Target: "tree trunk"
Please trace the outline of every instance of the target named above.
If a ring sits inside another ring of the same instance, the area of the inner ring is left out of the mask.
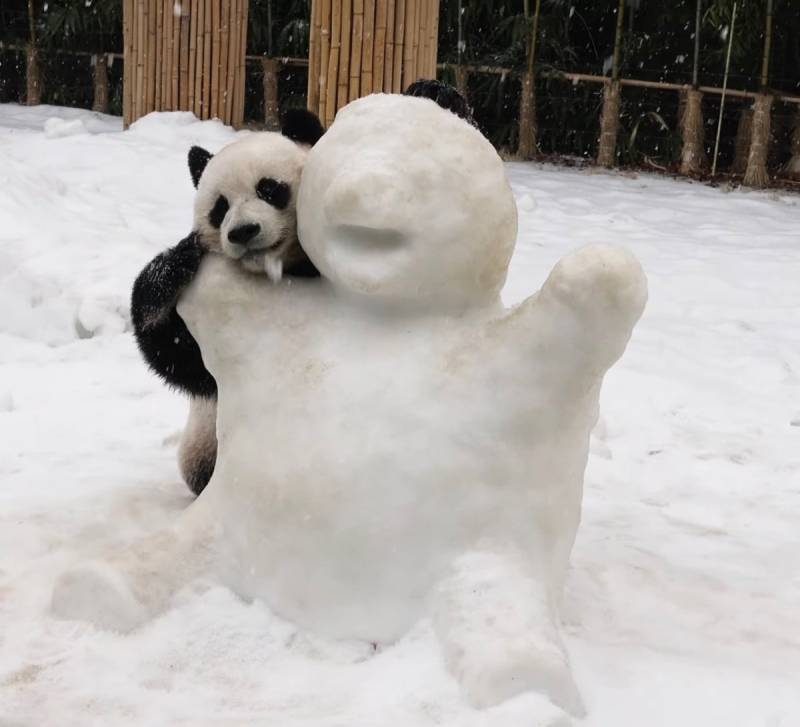
[[[620,85],[618,81],[612,81],[604,86],[600,134],[598,146],[597,164],[607,168],[611,168],[615,165],[616,153],[616,146],[619,122],[620,100]]]
[[[43,88],[41,72],[39,62],[39,50],[32,44],[28,44],[26,51],[26,106],[40,105]]]
[[[747,107],[741,110],[737,129],[735,145],[735,155],[731,173],[738,175],[743,175],[747,167],[747,163],[750,149],[751,133],[753,112],[751,108]]]
[[[530,18],[529,3],[525,3],[525,18],[531,21],[527,42],[527,68],[522,80],[518,147],[517,154],[521,159],[528,160],[533,159],[538,152],[535,88],[535,60],[538,36],[538,27],[541,5],[541,0],[536,0],[532,21]]]
[[[708,167],[708,161],[704,146],[704,128],[702,110],[702,92],[690,88],[684,95],[681,119],[682,146],[680,172],[681,174],[691,176],[698,175],[706,171]]]
[[[800,180],[800,108],[797,109],[795,116],[791,145],[791,157],[784,168],[784,172],[787,177],[794,180]]]
[[[746,171],[743,181],[745,185],[756,187],[765,187],[769,182],[769,177],[767,169],[767,157],[770,137],[771,123],[770,115],[773,102],[773,96],[761,93],[755,100],[753,107],[753,115],[751,139]]]
[[[533,73],[527,73],[523,74],[520,107],[519,135],[517,155],[524,160],[532,160],[538,152],[536,114],[536,105]]]
[[[108,113],[109,107],[109,86],[107,68],[107,57],[104,53],[94,57],[93,76],[93,89],[94,93],[92,111],[103,113]]]
[[[267,129],[272,130],[278,130],[280,127],[278,93],[278,61],[271,58],[262,58],[263,80],[264,110],[264,119]]]

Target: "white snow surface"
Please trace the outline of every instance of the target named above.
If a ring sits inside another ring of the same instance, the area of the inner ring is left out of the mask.
[[[800,197],[782,193],[729,192],[661,178],[515,164],[507,167],[520,211],[520,234],[503,298],[510,304],[530,295],[562,255],[588,242],[622,243],[638,255],[649,277],[650,301],[623,358],[606,377],[586,478],[583,519],[573,553],[563,610],[568,649],[589,713],[585,721],[572,720],[538,696],[526,695],[484,712],[470,709],[444,668],[428,622],[420,622],[400,643],[374,651],[370,644],[333,642],[297,630],[257,602],[246,603],[224,588],[199,582],[181,592],[164,614],[125,637],[50,616],[49,601],[55,579],[65,567],[99,550],[112,553],[174,520],[191,499],[176,470],[175,447],[187,403],[147,372],[128,328],[128,296],[134,276],[152,256],[190,231],[193,192],[184,158],[192,143],[216,150],[237,136],[218,122],[197,122],[189,113],[153,114],[123,133],[118,119],[66,108],[0,106],[0,510],[0,726],[76,725],[487,726],[589,725],[593,727],[690,726],[794,727],[800,720],[800,285]]]

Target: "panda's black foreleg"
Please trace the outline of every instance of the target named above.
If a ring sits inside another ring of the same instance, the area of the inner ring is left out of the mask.
[[[193,233],[175,246],[156,256],[141,272],[134,283],[131,301],[131,316],[137,344],[148,366],[170,385],[193,396],[204,398],[215,398],[217,392],[216,381],[204,366],[199,346],[178,314],[176,308],[179,297],[195,276],[205,251]]]

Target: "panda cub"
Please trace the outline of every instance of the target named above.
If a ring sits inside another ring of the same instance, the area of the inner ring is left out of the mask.
[[[199,495],[212,476],[216,459],[216,382],[204,366],[199,347],[175,309],[180,296],[197,273],[202,257],[208,252],[223,254],[239,262],[245,270],[277,280],[282,276],[313,277],[320,275],[298,243],[296,227],[296,195],[302,169],[309,149],[324,133],[317,116],[305,110],[292,110],[284,116],[281,133],[259,132],[230,144],[214,155],[199,147],[192,147],[188,155],[189,171],[196,190],[192,233],[178,244],[155,257],[138,276],[132,290],[131,317],[138,346],[149,367],[169,384],[191,396],[188,420],[180,441],[178,457],[182,475],[192,492]]]

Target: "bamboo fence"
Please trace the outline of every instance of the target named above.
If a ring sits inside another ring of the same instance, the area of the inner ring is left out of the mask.
[[[218,118],[228,125],[240,126],[243,121],[248,0],[123,0],[124,67],[123,76],[123,121],[125,126],[152,111],[171,110],[191,111],[200,119]]]
[[[375,92],[401,92],[419,78],[436,78],[439,0],[313,0],[310,27],[308,90],[308,108],[318,114],[325,125],[330,125],[337,111],[353,99]]]

